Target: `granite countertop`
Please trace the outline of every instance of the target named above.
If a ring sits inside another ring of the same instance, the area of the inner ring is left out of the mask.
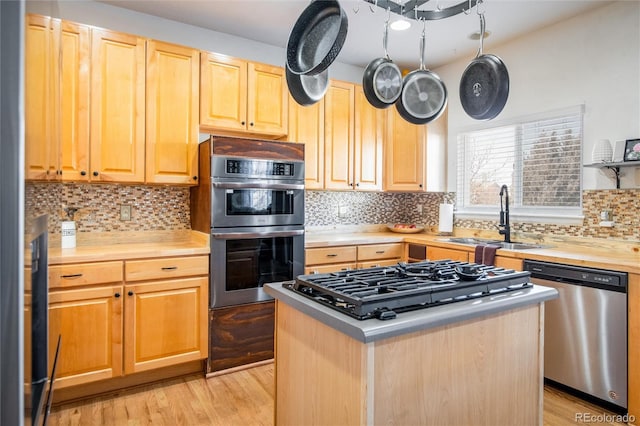
[[[556,289],[537,285],[521,290],[433,307],[397,314],[396,318],[388,320],[369,319],[361,321],[309,299],[284,287],[282,283],[271,283],[264,286],[265,292],[276,299],[349,336],[363,343],[367,343],[422,330],[498,313],[504,311],[523,307],[557,298],[558,294]]]
[[[60,248],[60,240],[52,237],[49,244],[49,264],[58,264],[119,260],[198,255],[206,255],[210,254],[209,234],[190,230],[172,231],[113,232],[78,234],[76,248]]]
[[[546,240],[542,242],[547,248],[516,250],[498,249],[497,255],[515,258],[537,260],[606,269],[613,269],[621,271],[640,274],[640,245],[636,242],[624,242],[585,238],[581,239],[565,240],[559,238]],[[314,248],[350,245],[404,242],[422,244],[472,252],[476,249],[474,245],[454,243],[445,240],[450,237],[425,232],[412,234],[395,233],[388,231],[375,230],[370,232],[359,232],[352,230],[346,232],[337,229],[332,231],[308,231],[305,236],[305,248]],[[459,236],[477,236],[475,235],[455,235]],[[501,240],[501,235],[496,238]]]

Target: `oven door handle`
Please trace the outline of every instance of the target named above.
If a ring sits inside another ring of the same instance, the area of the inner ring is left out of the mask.
[[[303,235],[305,231],[303,230],[291,230],[287,231],[275,231],[253,232],[238,232],[212,233],[211,237],[215,239],[251,239],[258,238],[281,237],[286,237]]]
[[[213,182],[212,184],[213,188],[230,189],[264,189],[287,190],[304,190],[304,184],[296,184],[274,183],[252,182]]]

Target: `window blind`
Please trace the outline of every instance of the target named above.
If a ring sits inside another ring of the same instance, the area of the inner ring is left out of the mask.
[[[581,106],[567,110],[518,120],[496,126],[460,133],[458,137],[458,163],[457,200],[459,208],[468,211],[497,206],[499,202],[498,194],[503,183],[508,186],[513,207],[529,214],[546,213],[571,209],[578,213],[581,207],[581,162],[583,123]]]

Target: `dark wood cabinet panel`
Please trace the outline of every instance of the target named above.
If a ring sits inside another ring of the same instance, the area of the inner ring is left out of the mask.
[[[209,313],[210,344],[207,371],[209,373],[274,358],[274,328],[275,314],[274,301],[263,302],[213,309]]]

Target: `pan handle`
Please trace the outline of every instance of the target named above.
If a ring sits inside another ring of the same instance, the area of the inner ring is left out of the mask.
[[[479,42],[480,40],[479,48],[477,53],[476,58],[480,57],[483,53],[483,44],[486,24],[485,21],[484,13],[478,13],[478,14],[480,18],[480,29]]]
[[[383,46],[385,57],[386,59],[390,59],[388,53],[387,48],[388,34],[390,15],[390,9],[388,9],[387,18],[385,21],[383,37]]]
[[[421,35],[420,44],[420,70],[425,70],[424,56],[426,41],[426,20],[423,19],[423,27]]]

